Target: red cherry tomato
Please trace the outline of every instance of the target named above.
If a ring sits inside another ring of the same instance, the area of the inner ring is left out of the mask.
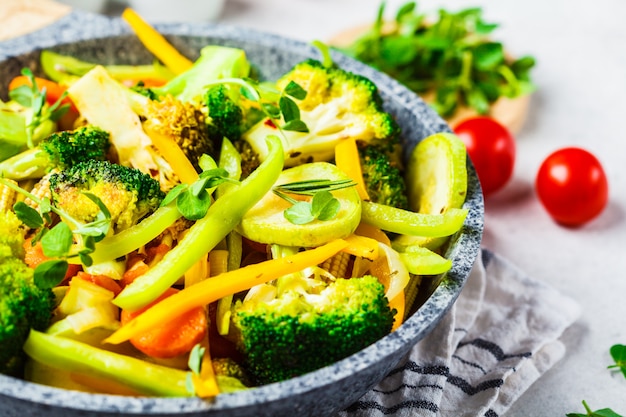
[[[608,201],[608,183],[606,175],[600,162],[594,155],[583,149],[575,147],[569,147],[557,150],[548,156],[543,162],[538,172],[535,183],[536,192],[543,205],[554,220],[566,226],[578,226],[589,221],[601,213]]]
[[[508,182],[512,175],[514,166],[516,150],[515,141],[509,130],[495,120],[488,117],[477,117],[462,121],[453,129],[456,134],[465,144],[469,156],[475,168],[480,181],[484,196],[486,196],[500,189]]]

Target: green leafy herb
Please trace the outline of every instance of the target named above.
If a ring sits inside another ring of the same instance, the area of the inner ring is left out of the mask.
[[[196,374],[200,375],[202,360],[204,355],[207,350],[199,344],[196,344],[192,349],[189,355],[188,364],[190,370]]]
[[[53,288],[58,285],[65,276],[69,266],[67,260],[49,260],[38,265],[34,272],[34,277],[35,285],[41,288]]]
[[[619,368],[626,378],[626,345],[617,344],[610,347],[610,353],[612,357],[615,362],[616,363],[607,367],[610,369]]]
[[[39,89],[35,78],[31,70],[27,68],[23,68],[21,73],[29,79],[31,85],[22,85],[14,89],[9,92],[9,97],[23,106],[32,109],[32,114],[27,121],[26,129],[27,139],[27,146],[30,148],[34,147],[33,138],[35,129],[47,120],[58,121],[69,109],[69,104],[61,104],[68,92],[64,92],[60,98],[54,103],[48,107],[45,106],[46,102],[46,88]]]
[[[311,203],[311,212],[314,217],[319,220],[324,221],[330,220],[335,217],[338,213],[340,209],[340,204],[338,200],[332,196],[332,194],[328,191],[320,191],[313,196]]]
[[[188,366],[191,372],[187,373],[186,380],[186,387],[187,391],[194,395],[196,394],[195,388],[192,375],[200,375],[202,367],[202,361],[204,356],[206,352],[206,348],[200,344],[196,344],[192,349],[189,354],[188,361]]]
[[[284,90],[284,93],[289,96],[293,97],[299,100],[302,100],[306,98],[307,94],[306,90],[305,90],[298,84],[295,81],[291,80],[287,85]]]
[[[215,187],[225,182],[229,182],[238,183],[238,181],[231,179],[227,171],[221,168],[209,168],[201,173],[198,180],[191,184],[179,184],[172,188],[161,202],[161,206],[165,206],[175,201],[178,210],[187,220],[198,220],[204,217],[211,205],[211,193]],[[215,164],[208,163],[206,159],[202,162],[205,167],[216,166]]]
[[[195,387],[193,383],[192,374],[193,373],[189,372],[186,374],[185,385],[186,391],[193,395],[196,395],[196,392]]]
[[[42,247],[44,255],[51,258],[64,256],[68,254],[73,242],[73,234],[69,226],[65,222],[60,222],[52,228],[41,238]]]
[[[284,217],[293,224],[300,225],[309,223],[315,220],[325,221],[333,219],[338,213],[340,209],[340,202],[330,192],[356,185],[351,179],[333,181],[324,179],[313,179],[282,184],[274,187],[273,192],[293,205],[284,211]],[[312,196],[311,201],[299,201],[289,196],[289,194]]]
[[[433,18],[418,11],[416,3],[411,1],[404,4],[397,11],[393,29],[383,31],[385,2],[381,3],[377,16],[370,30],[342,51],[388,74],[418,93],[432,93],[434,97],[433,106],[443,117],[451,116],[460,105],[468,105],[481,114],[487,113],[489,105],[501,97],[515,97],[532,92],[535,88],[530,78],[530,71],[536,63],[532,56],[524,56],[515,60],[507,58],[503,44],[491,39],[492,32],[497,28],[497,24],[487,23],[482,19],[482,10],[478,8],[468,8],[455,13],[439,9],[438,18]]]
[[[15,204],[13,208],[15,213],[22,222],[28,227],[32,229],[38,229],[44,225],[44,221],[38,211],[24,203],[25,202],[20,201]]]
[[[565,415],[568,417],[623,417],[608,408],[601,409],[596,411],[592,411],[585,401],[583,399],[582,403],[585,408],[586,412],[585,414],[579,413],[569,413]]]

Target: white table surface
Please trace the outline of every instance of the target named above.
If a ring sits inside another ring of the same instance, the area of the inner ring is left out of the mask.
[[[517,159],[513,181],[486,202],[484,246],[500,253],[534,277],[550,284],[577,300],[582,306],[582,318],[562,335],[567,351],[565,357],[535,383],[511,408],[505,417],[562,416],[570,412],[583,412],[581,402],[584,398],[593,409],[608,407],[626,416],[626,380],[621,373],[612,373],[605,368],[611,363],[609,347],[617,343],[626,344],[626,138],[624,131],[626,83],[626,3],[621,0],[597,0],[583,4],[560,0],[435,0],[419,3],[424,11],[433,11],[442,6],[456,11],[464,7],[482,6],[486,21],[501,23],[493,36],[503,41],[509,50],[516,55],[532,54],[538,63],[532,74],[538,88],[531,101],[531,109],[525,126],[517,136]],[[609,180],[610,202],[602,215],[580,229],[567,229],[555,224],[540,205],[533,188],[535,175],[543,159],[555,149],[572,145],[581,146],[595,154],[603,164]],[[379,2],[374,0],[228,0],[221,21],[250,27],[308,41],[328,39],[345,28],[369,22],[374,18]],[[390,16],[404,0],[389,0],[387,7]]]
[[[548,283],[577,300],[582,306],[582,317],[561,337],[567,348],[566,356],[541,378],[512,406],[505,417],[562,416],[571,412],[583,412],[581,401],[586,400],[593,409],[609,407],[626,417],[626,380],[622,375],[605,369],[611,362],[609,347],[617,343],[626,344],[626,186],[626,136],[623,129],[626,106],[622,103],[626,92],[626,3],[622,0],[599,0],[583,3],[560,0],[435,0],[419,3],[424,11],[433,11],[442,6],[456,11],[464,7],[482,6],[486,21],[501,23],[493,37],[504,42],[508,50],[515,55],[532,54],[538,63],[532,74],[539,91],[532,96],[530,113],[525,126],[517,136],[517,160],[513,179],[505,188],[486,201],[484,246],[503,255],[533,277]],[[609,180],[610,202],[600,217],[578,229],[563,228],[552,221],[539,203],[533,188],[535,175],[543,159],[555,149],[572,145],[584,147],[596,155],[604,165]],[[220,21],[249,27],[307,41],[317,39],[326,40],[346,28],[372,21],[379,4],[379,0],[227,0]],[[404,0],[388,0],[389,17]],[[117,0],[108,12],[115,14],[124,5]]]

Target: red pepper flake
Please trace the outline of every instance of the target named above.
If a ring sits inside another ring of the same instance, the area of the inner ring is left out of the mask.
[[[275,129],[277,128],[273,121],[272,120],[268,118],[264,123],[266,125],[270,127]]]

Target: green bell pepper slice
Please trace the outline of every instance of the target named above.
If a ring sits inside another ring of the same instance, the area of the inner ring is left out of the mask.
[[[132,357],[123,355],[94,347],[88,344],[67,338],[32,330],[24,345],[24,351],[34,360],[50,367],[107,379],[120,383],[142,394],[166,397],[187,397],[195,395],[188,391],[186,383],[188,372],[151,363]]]
[[[99,64],[83,61],[71,56],[64,55],[53,52],[49,50],[43,50],[40,55],[40,62],[43,70],[47,77],[56,82],[65,82],[69,80],[74,80],[85,74]],[[111,76],[118,80],[130,79],[134,80],[151,79],[161,79],[167,81],[173,78],[175,74],[157,62],[151,65],[106,65],[104,66]]]
[[[468,209],[451,208],[442,214],[431,214],[419,213],[370,202],[364,201],[362,205],[362,220],[367,223],[386,231],[406,235],[433,237],[449,236],[460,230],[468,213]]]

